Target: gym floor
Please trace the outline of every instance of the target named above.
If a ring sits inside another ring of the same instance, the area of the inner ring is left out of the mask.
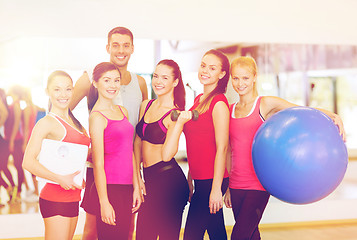
[[[357,240],[357,159],[350,159],[348,168],[344,179],[340,185],[331,195],[317,203],[309,204],[305,206],[288,204],[282,202],[274,198],[270,200],[260,226],[262,239],[265,240],[334,240]],[[5,206],[0,208],[0,240],[9,239],[42,239],[43,231],[43,223],[38,208],[38,202],[26,202],[24,200],[18,203],[5,204]],[[228,235],[230,235],[234,221],[230,209],[224,208]],[[81,234],[84,224],[85,214],[81,211],[75,237],[76,240],[81,238]],[[6,202],[6,193],[2,188],[1,193],[2,204]],[[182,169],[187,172],[187,162],[180,162]]]

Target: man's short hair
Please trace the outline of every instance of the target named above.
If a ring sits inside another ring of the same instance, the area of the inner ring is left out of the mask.
[[[108,44],[110,44],[110,40],[113,34],[117,34],[128,35],[131,39],[133,45],[133,36],[132,32],[128,29],[124,27],[115,27],[117,28],[113,28],[108,34]]]

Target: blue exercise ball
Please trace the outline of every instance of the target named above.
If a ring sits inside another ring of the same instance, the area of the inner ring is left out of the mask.
[[[279,199],[286,202],[296,204],[305,204],[315,202],[325,197],[335,190],[342,180],[345,174],[348,163],[348,156],[346,147],[337,127],[329,117],[320,111],[313,108],[305,107],[293,107],[281,111],[275,114],[261,125],[256,133],[252,146],[252,155],[254,168],[257,176],[262,185],[270,194]]]

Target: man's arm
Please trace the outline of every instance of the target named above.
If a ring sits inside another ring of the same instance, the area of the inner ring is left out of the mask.
[[[73,96],[71,102],[69,106],[72,111],[77,105],[84,97],[88,96],[91,84],[88,73],[86,72],[85,71],[79,79],[78,79],[76,83],[75,83]]]
[[[142,99],[143,101],[147,99],[148,99],[148,92],[146,83],[145,79],[141,76],[137,75],[139,84],[142,94]]]

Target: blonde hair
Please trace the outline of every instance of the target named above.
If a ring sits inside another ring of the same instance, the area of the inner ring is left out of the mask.
[[[233,71],[232,70],[236,67],[242,67],[247,69],[256,77],[258,73],[257,65],[254,59],[254,58],[246,56],[241,56],[232,61],[231,66],[231,75]],[[256,83],[255,81],[254,84],[253,88],[255,92],[257,92],[257,88]]]

